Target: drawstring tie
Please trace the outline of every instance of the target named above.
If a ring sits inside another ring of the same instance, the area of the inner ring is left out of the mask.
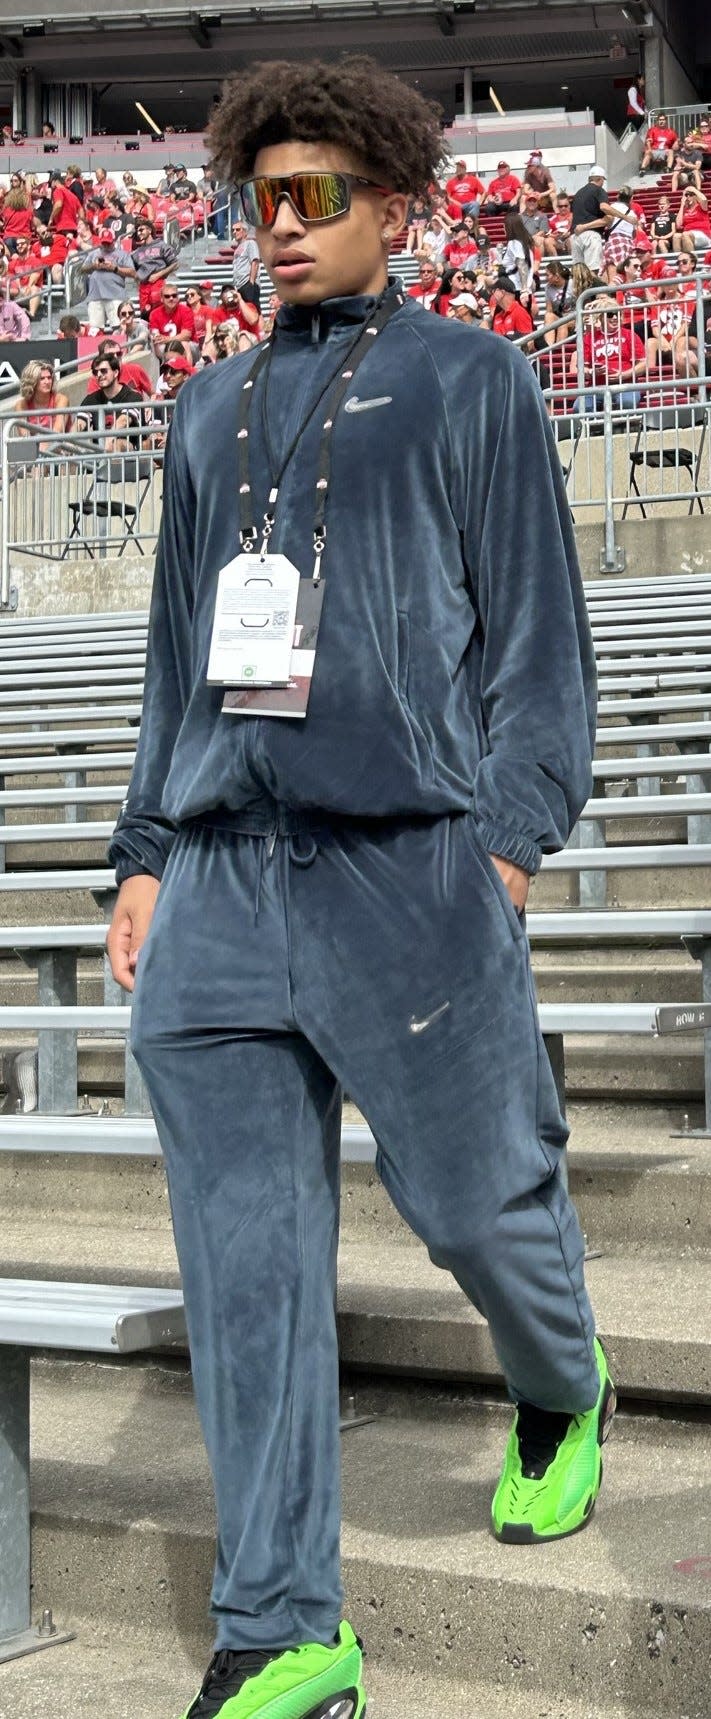
[[[309,831],[290,832],[286,836],[288,858],[292,863],[302,869],[307,869],[315,861],[318,851],[318,844],[315,836]],[[255,925],[258,921],[264,877],[266,868],[273,858],[279,834],[276,830],[259,839],[259,846],[255,892],[254,911]]]

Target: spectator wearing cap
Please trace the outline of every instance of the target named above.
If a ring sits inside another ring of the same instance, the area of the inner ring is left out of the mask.
[[[602,259],[603,241],[603,232],[609,220],[614,218],[614,210],[605,200],[604,190],[606,175],[603,167],[595,163],[589,171],[587,184],[579,189],[573,197],[571,206],[572,218],[571,257],[574,265],[584,264],[595,274],[599,274]]]
[[[156,236],[152,223],[140,216],[136,223],[136,231],[131,256],[139,288],[139,306],[142,311],[150,311],[161,299],[162,283],[174,272],[178,264],[178,253],[175,247]]]
[[[481,321],[480,307],[476,298],[471,292],[465,291],[451,298],[447,316],[468,325],[472,326]]]
[[[149,316],[149,328],[155,352],[162,362],[166,343],[174,338],[179,338],[183,343],[193,341],[195,337],[195,326],[192,311],[186,304],[180,302],[178,288],[171,282],[163,282],[160,303],[154,307]]]
[[[187,167],[180,163],[176,168],[174,181],[171,190],[172,195],[179,201],[187,198],[192,194],[197,194],[197,188],[195,182],[189,179],[187,175]]]
[[[427,310],[431,310],[440,287],[440,283],[435,266],[431,261],[425,260],[420,264],[418,282],[408,289],[408,296],[416,300]]]
[[[133,261],[115,242],[113,235],[109,230],[100,234],[99,243],[87,255],[79,270],[88,280],[87,305],[88,322],[91,329],[115,328],[118,324],[119,306],[125,295],[126,281],[135,277]]]
[[[541,149],[536,148],[531,151],[524,169],[524,180],[522,189],[521,204],[529,194],[534,194],[538,203],[545,197],[550,200],[550,207],[556,209],[557,191],[551,170],[543,163],[542,153]]]
[[[255,331],[259,328],[260,317],[259,308],[247,294],[255,289],[246,286],[241,292],[228,282],[221,287],[220,302],[210,313],[213,326],[226,321],[235,321],[239,328]]]
[[[518,339],[521,335],[533,333],[533,320],[529,311],[519,302],[514,283],[507,275],[501,274],[493,286],[491,308],[492,318],[491,325],[494,332],[511,340]]]
[[[237,291],[241,292],[245,286],[256,287],[259,269],[259,253],[255,240],[249,233],[245,222],[239,221],[233,225],[233,238],[234,244],[232,274],[232,284]]]
[[[473,258],[478,257],[478,243],[464,223],[454,228],[451,239],[444,245],[443,256],[447,266],[451,268],[467,266]]]
[[[169,196],[176,176],[176,166],[172,163],[166,163],[163,168],[163,174],[156,187],[157,193],[162,196]]]
[[[9,299],[0,298],[0,342],[16,342],[29,340],[31,332],[30,318],[21,306]]]
[[[492,179],[485,194],[484,212],[491,215],[500,214],[516,205],[522,191],[521,181],[512,173],[508,162],[503,159],[498,162],[497,174]]]
[[[703,192],[694,186],[687,186],[682,193],[680,205],[675,221],[675,229],[672,240],[674,252],[685,251],[694,253],[697,247],[706,248],[711,240],[711,222],[709,218],[707,198]]]
[[[478,217],[485,191],[484,184],[476,173],[467,169],[466,159],[462,158],[455,162],[455,171],[446,184],[446,194],[450,204],[457,206],[461,215],[468,214]]]
[[[77,220],[82,211],[82,204],[75,192],[71,190],[64,176],[58,170],[50,175],[51,210],[47,224],[51,230],[74,236],[77,226]]]
[[[161,378],[165,385],[165,392],[169,398],[176,398],[185,383],[195,372],[195,368],[185,353],[170,352],[166,354],[161,367]]]

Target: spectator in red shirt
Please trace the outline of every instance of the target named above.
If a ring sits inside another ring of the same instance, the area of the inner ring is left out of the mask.
[[[650,336],[647,343],[647,357],[650,370],[658,368],[661,375],[664,355],[669,356],[674,375],[694,376],[698,373],[697,336],[690,331],[696,310],[696,291],[693,279],[689,279],[687,285],[671,281],[662,282],[658,290],[658,302],[650,318]],[[688,272],[693,273],[694,264],[691,258],[684,257]]]
[[[12,173],[10,180],[10,188],[4,197],[2,207],[2,235],[8,252],[12,254],[16,247],[16,240],[22,234],[31,239],[33,232],[33,210],[31,198],[20,173]]]
[[[493,332],[513,340],[524,334],[533,333],[533,321],[530,311],[521,304],[517,297],[514,284],[508,276],[500,275],[496,281],[493,289],[490,307],[492,318],[491,325]]]
[[[41,304],[41,290],[44,278],[44,270],[30,254],[30,240],[26,234],[19,234],[16,240],[15,255],[11,257],[8,267],[9,287],[10,296],[14,299],[20,299],[26,308],[31,319],[37,317]]]
[[[168,281],[164,283],[161,293],[161,301],[151,312],[149,318],[149,327],[156,355],[162,360],[166,343],[169,339],[178,337],[189,342],[195,340],[195,326],[192,312],[188,306],[180,302],[178,288]]]
[[[585,315],[588,326],[583,336],[584,381],[592,385],[593,391],[580,396],[576,402],[576,410],[582,413],[601,412],[604,404],[603,389],[609,385],[613,386],[613,409],[627,411],[636,409],[641,399],[640,387],[628,386],[646,373],[647,365],[645,348],[641,339],[623,319],[614,297],[605,296],[595,299]],[[570,378],[578,378],[577,351],[572,351],[570,358]]]
[[[463,224],[455,228],[452,238],[444,247],[443,254],[445,261],[450,268],[462,267],[467,265],[470,259],[478,257],[478,246],[476,240],[471,236],[467,227]]]
[[[77,228],[77,220],[83,211],[81,201],[68,186],[59,172],[53,172],[50,176],[50,193],[52,201],[51,213],[47,224],[51,230],[74,236]]]
[[[484,184],[476,173],[467,169],[466,162],[463,158],[455,162],[455,172],[446,182],[446,194],[450,204],[457,205],[462,214],[470,214],[477,218],[485,191]]]
[[[432,310],[440,286],[440,282],[434,264],[426,259],[420,265],[418,282],[408,289],[408,296],[420,302],[425,309]]]
[[[490,181],[485,197],[484,212],[488,214],[502,214],[508,209],[516,205],[522,189],[521,182],[511,171],[509,165],[504,159],[498,163],[497,175]]]
[[[215,307],[206,304],[206,297],[201,287],[197,286],[189,286],[186,290],[185,297],[186,303],[192,312],[194,323],[196,340],[201,344],[212,327],[215,314]]]
[[[696,247],[703,247],[711,237],[711,222],[709,218],[707,198],[704,193],[694,187],[688,186],[682,193],[680,207],[676,217],[674,234],[672,243],[674,251],[686,251],[694,254]]]
[[[441,316],[447,316],[449,311],[452,298],[464,292],[467,287],[467,281],[462,268],[453,268],[445,271],[432,306],[433,310]]]
[[[663,161],[670,173],[673,167],[675,147],[678,141],[678,134],[670,127],[665,114],[660,114],[654,124],[649,126],[645,141],[644,151],[639,171],[642,175],[652,166],[656,166]]]
[[[56,284],[60,284],[64,277],[64,264],[71,248],[71,240],[64,234],[51,232],[48,227],[41,225],[37,228],[36,237],[30,249],[30,256],[36,260],[38,265],[48,272],[48,277]]]
[[[209,312],[213,327],[226,321],[235,322],[240,330],[257,331],[260,318],[259,306],[249,296],[255,289],[246,285],[241,293],[231,282],[222,285],[219,304]]]
[[[572,213],[570,199],[566,191],[562,190],[557,195],[556,207],[549,216],[549,228],[557,256],[570,254],[570,237],[572,230]]]

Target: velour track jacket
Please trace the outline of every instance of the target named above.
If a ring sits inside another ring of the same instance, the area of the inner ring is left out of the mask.
[[[167,446],[163,514],[151,609],[142,726],[130,787],[109,851],[119,881],[142,871],[160,878],[178,826],[199,819],[257,833],[271,828],[275,806],[339,816],[388,818],[470,811],[486,848],[535,873],[542,854],[563,847],[590,791],[596,704],[594,655],[560,464],[537,380],[524,357],[500,337],[438,317],[406,298],[359,367],[335,423],[323,572],[325,595],[309,706],[305,720],[223,714],[223,691],[205,680],[219,569],[239,552],[237,417],[241,385],[255,361],[254,351],[220,362],[192,379],[179,396]],[[279,311],[268,385],[262,373],[254,389],[250,433],[255,520],[261,521],[271,486],[269,459],[277,464],[377,301],[355,296]],[[282,480],[271,549],[286,554],[304,574],[312,571],[316,473],[324,413],[319,409],[308,423]]]

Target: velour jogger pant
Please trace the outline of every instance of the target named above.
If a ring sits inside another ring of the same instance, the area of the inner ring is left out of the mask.
[[[359,1105],[378,1143],[378,1170],[398,1210],[487,1320],[511,1395],[553,1410],[580,1412],[593,1406],[598,1391],[591,1310],[584,1283],[582,1235],[559,1169],[566,1133],[539,1028],[524,928],[468,814],[424,820],[340,824],[268,840],[200,824],[178,833],[139,960],[131,1041],[148,1088],[165,1157],[186,1306],[195,1391],[215,1485],[219,1536],[212,1601],[217,1647],[287,1646],[331,1639],[342,1615],[339,1555],[339,1415],[335,1302],[341,1088]]]

